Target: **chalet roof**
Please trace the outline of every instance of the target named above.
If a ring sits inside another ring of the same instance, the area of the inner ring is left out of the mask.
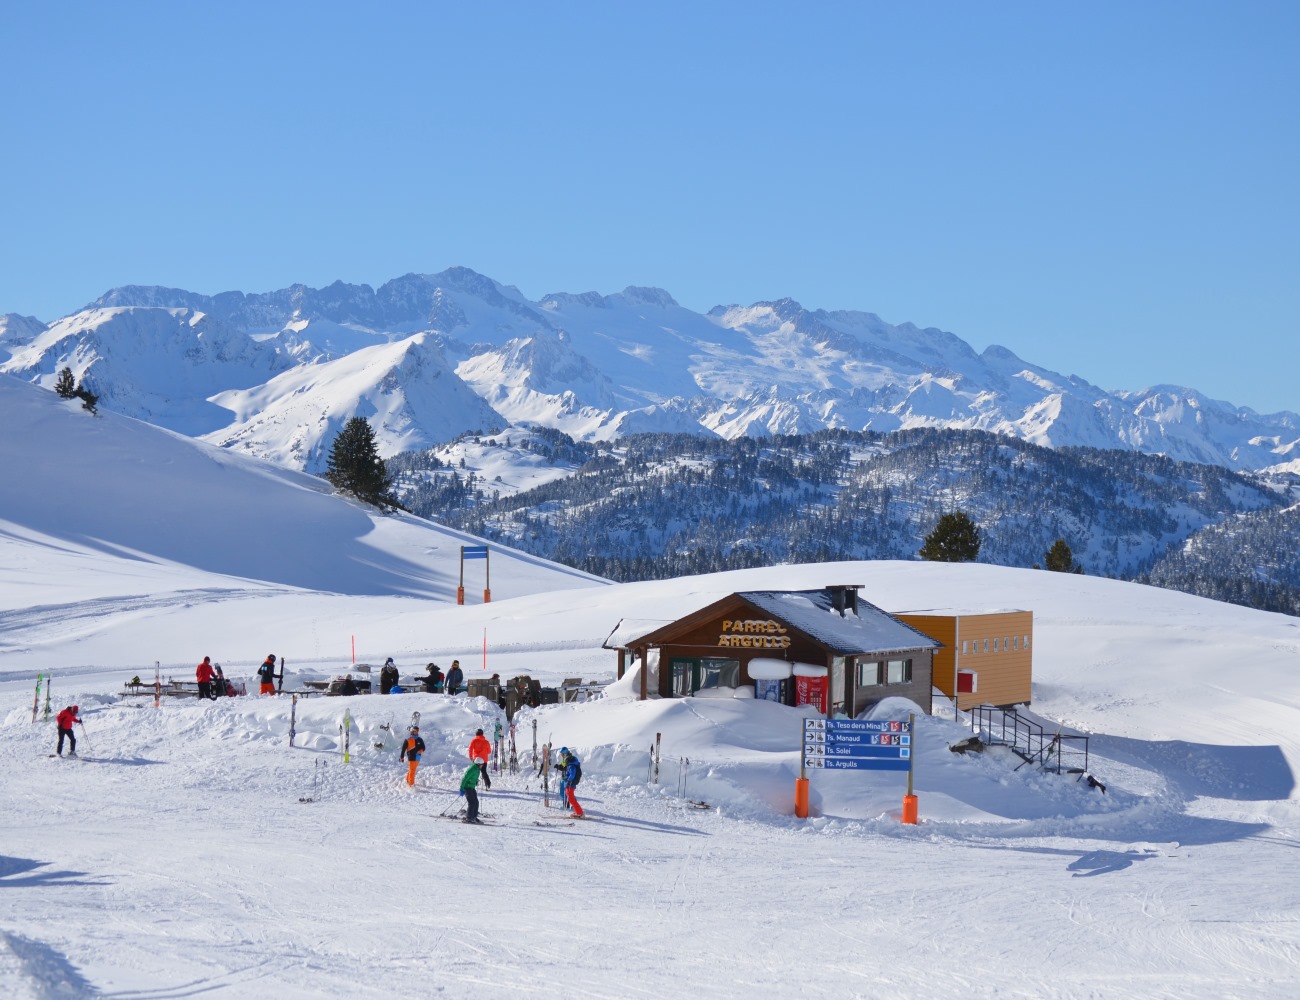
[[[938,649],[942,644],[859,597],[857,612],[846,610],[843,614],[834,608],[832,594],[826,589],[801,591],[757,591],[741,592],[736,595],[775,618],[796,628],[834,652],[843,655],[913,649]]]
[[[627,618],[620,621],[602,645],[606,648],[626,648],[670,644],[679,635],[719,615],[747,615],[747,609],[783,622],[835,655],[852,655],[939,648],[942,644],[870,603],[858,598],[858,611],[847,610],[842,613],[835,607],[836,598],[829,589],[797,591],[750,591],[733,593],[674,622]]]
[[[604,649],[616,649],[629,647],[642,637],[667,625],[670,621],[663,619],[652,619],[622,618],[601,645]]]

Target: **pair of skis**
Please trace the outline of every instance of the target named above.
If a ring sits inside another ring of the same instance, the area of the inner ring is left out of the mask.
[[[48,721],[51,715],[50,692],[52,673],[43,674],[38,672],[36,680],[35,694],[33,703],[32,718],[32,724],[36,722],[41,699],[42,686],[44,682],[45,694],[43,720]]]

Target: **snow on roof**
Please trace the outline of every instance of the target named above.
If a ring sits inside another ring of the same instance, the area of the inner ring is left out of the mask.
[[[602,643],[602,648],[609,649],[625,648],[631,645],[637,640],[669,623],[666,619],[648,619],[622,618]]]
[[[842,614],[833,607],[831,593],[824,589],[802,591],[758,591],[740,592],[738,596],[776,618],[798,629],[835,652],[849,654],[923,648],[939,648],[942,644],[859,597],[857,614],[848,609]]]

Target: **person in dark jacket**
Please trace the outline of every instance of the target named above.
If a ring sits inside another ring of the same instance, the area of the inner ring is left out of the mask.
[[[65,736],[70,743],[69,756],[76,757],[76,741],[73,726],[81,722],[78,714],[80,708],[76,705],[70,705],[60,712],[57,717],[58,736],[57,755],[62,757]]]
[[[446,675],[444,688],[446,693],[449,695],[455,695],[463,682],[463,673],[458,660],[454,660]]]
[[[209,656],[205,656],[196,669],[196,677],[198,685],[198,698],[203,699],[216,699],[211,686],[215,672]]]
[[[341,686],[340,695],[355,695],[360,692],[351,674],[349,672],[345,677]]]
[[[405,741],[399,756],[399,760],[405,759],[408,763],[408,772],[406,781],[409,786],[414,787],[415,783],[415,777],[419,762],[426,749],[425,743],[419,735],[419,726],[412,725],[408,729],[408,737]]]
[[[386,661],[380,672],[380,694],[389,694],[393,687],[397,686],[399,682],[399,672],[393,659],[390,656]]]
[[[466,799],[466,816],[463,822],[479,824],[482,822],[478,817],[479,801],[476,787],[481,773],[486,764],[486,760],[474,760],[464,774],[460,786],[460,795]]]
[[[442,691],[444,680],[444,676],[439,667],[434,663],[429,663],[427,668],[428,672],[423,681],[427,693],[436,693]]]
[[[276,666],[276,659],[274,654],[269,654],[257,670],[257,674],[260,680],[260,695],[276,694],[275,684]]]

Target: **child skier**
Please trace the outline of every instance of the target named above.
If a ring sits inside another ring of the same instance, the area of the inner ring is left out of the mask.
[[[564,765],[563,782],[567,803],[572,810],[575,818],[584,818],[585,814],[576,799],[574,791],[582,776],[580,761],[571,751],[563,749],[561,758]]]
[[[69,757],[76,757],[76,741],[72,726],[81,722],[78,715],[80,708],[76,705],[72,705],[61,711],[57,717],[58,736],[57,755],[62,756],[65,737],[70,741]]]
[[[486,765],[486,759],[476,759],[471,764],[463,776],[460,786],[459,794],[466,799],[466,812],[465,823],[481,824],[482,822],[478,817],[479,801],[478,803],[477,785],[481,771]]]
[[[420,759],[426,748],[425,743],[419,735],[419,726],[412,725],[408,729],[409,736],[404,742],[402,749],[399,755],[399,760],[404,759],[408,761],[408,773],[406,779],[408,785],[414,787],[416,773]]]

